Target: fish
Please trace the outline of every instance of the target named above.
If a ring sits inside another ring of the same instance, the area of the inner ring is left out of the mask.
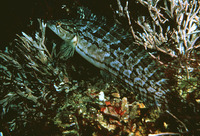
[[[168,92],[170,92],[170,87],[162,66],[159,65],[150,55],[148,50],[141,46],[134,44],[134,40],[129,29],[125,29],[121,26],[117,24],[109,25],[102,21],[97,21],[94,19],[78,18],[72,19],[50,20],[47,23],[47,27],[51,30],[63,40],[67,43],[71,44],[66,44],[66,48],[72,48],[85,59],[92,64],[97,67],[112,74],[124,84],[130,88],[129,90],[134,92],[138,98],[148,105],[153,106],[160,106],[164,103],[167,103],[166,97]],[[151,54],[156,54],[156,51],[151,51]]]

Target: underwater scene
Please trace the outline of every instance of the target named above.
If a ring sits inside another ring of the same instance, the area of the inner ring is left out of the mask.
[[[200,0],[59,0],[37,0],[28,2],[24,0],[19,1],[8,1],[3,4],[1,9],[3,14],[2,19],[0,46],[0,136],[200,136],[200,131],[200,18]]]

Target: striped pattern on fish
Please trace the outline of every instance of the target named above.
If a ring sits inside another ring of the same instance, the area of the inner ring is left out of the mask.
[[[133,92],[139,96],[141,100],[151,105],[159,104],[165,102],[165,98],[166,94],[169,90],[168,86],[167,81],[161,67],[152,59],[147,51],[142,46],[134,45],[133,42],[132,36],[129,32],[129,30],[125,30],[117,25],[113,25],[112,27],[108,27],[105,23],[99,23],[92,20],[88,20],[81,19],[77,20],[66,20],[48,21],[47,26],[61,38],[67,42],[72,42],[75,49],[81,56],[91,63],[97,67],[105,70],[111,73],[121,80],[125,84],[130,87]]]

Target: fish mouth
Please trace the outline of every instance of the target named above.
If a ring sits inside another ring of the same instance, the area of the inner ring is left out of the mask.
[[[60,27],[56,24],[58,24],[58,21],[54,21],[52,20],[47,22],[47,27],[51,30],[58,35],[60,35],[60,31],[58,27]]]
[[[73,39],[76,35],[73,29],[70,25],[70,22],[62,23],[58,20],[59,21],[51,20],[47,22],[47,27],[51,30],[63,40],[65,41],[69,41],[73,40]]]

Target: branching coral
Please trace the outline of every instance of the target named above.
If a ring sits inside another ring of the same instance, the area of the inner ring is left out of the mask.
[[[167,70],[170,71],[174,68],[177,74],[178,78],[188,79],[193,76],[196,75],[200,65],[199,60],[199,51],[200,31],[199,22],[200,18],[199,15],[200,5],[200,1],[192,0],[194,1],[182,0],[163,0],[165,1],[157,0],[138,0],[137,3],[139,3],[148,10],[148,15],[137,16],[137,18],[133,15],[131,6],[127,4],[130,1],[126,1],[126,6],[124,7],[122,6],[121,1],[117,0],[118,6],[118,12],[119,16],[125,16],[127,19],[133,36],[135,40],[135,44],[146,47],[144,49],[154,49],[170,57],[162,59],[163,55],[157,56],[153,54],[148,53],[161,64],[171,68]],[[137,26],[142,29],[142,32],[135,30],[133,26]]]
[[[60,104],[66,96],[61,94],[57,92],[61,90],[67,91],[69,83],[67,79],[66,71],[61,68],[63,67],[58,67],[54,64],[53,57],[54,59],[53,51],[51,54],[48,50],[45,44],[45,33],[46,25],[39,19],[40,30],[38,30],[33,38],[22,32],[23,35],[18,37],[14,43],[5,52],[1,51],[0,54],[0,73],[1,71],[0,80],[1,87],[0,91],[1,95],[0,97],[1,123],[5,125],[3,129],[5,135],[20,134],[24,135],[33,133],[38,134],[44,133],[37,131],[37,127],[42,127],[45,129],[50,129],[48,123],[52,123],[51,117],[55,115]],[[57,133],[56,126],[54,132]],[[34,126],[32,128],[29,126]],[[28,131],[23,131],[25,129]],[[7,127],[8,129],[4,129]]]

